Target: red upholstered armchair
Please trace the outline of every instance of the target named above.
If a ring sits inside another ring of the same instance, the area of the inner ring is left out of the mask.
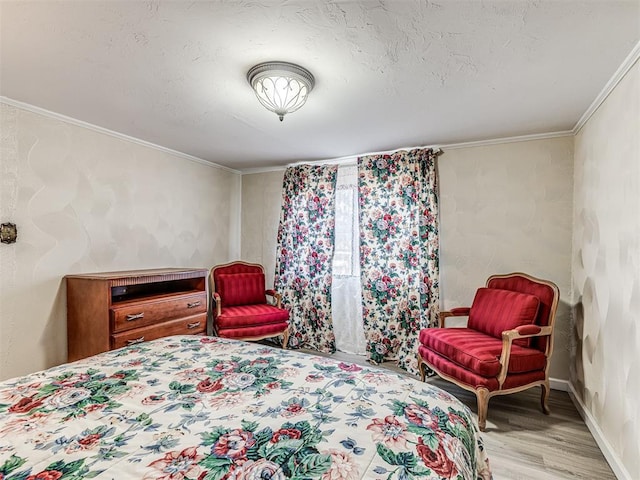
[[[553,345],[553,329],[559,294],[558,288],[554,283],[532,277],[523,273],[490,276],[485,287],[478,289],[471,308],[457,308],[440,313],[440,328],[421,329],[419,336],[418,364],[423,382],[425,378],[425,364],[444,379],[476,394],[478,406],[478,417],[480,429],[485,430],[489,398],[493,396],[513,393],[540,385],[542,411],[548,415],[549,376],[548,371]],[[468,316],[467,328],[445,328],[445,319],[454,316]]]
[[[283,335],[283,349],[287,346],[289,331],[288,326],[289,312],[281,307],[281,295],[272,290],[265,290],[265,276],[263,266],[256,264],[236,261],[230,263],[213,267],[210,272],[210,289],[212,296],[213,322],[214,333],[221,337],[248,340],[256,340]],[[275,301],[275,305],[267,303],[267,295],[272,297]]]

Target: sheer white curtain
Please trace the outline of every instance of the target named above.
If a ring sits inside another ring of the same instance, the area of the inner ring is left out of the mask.
[[[338,169],[335,203],[335,238],[333,262],[332,294],[332,307],[333,327],[337,349],[344,352],[363,355],[366,350],[366,344],[363,327],[359,248],[358,205],[358,174],[357,165],[341,165]]]

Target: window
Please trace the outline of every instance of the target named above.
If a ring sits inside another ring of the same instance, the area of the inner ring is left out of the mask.
[[[366,344],[363,325],[360,273],[359,243],[358,192],[358,174],[356,165],[341,165],[338,170],[336,186],[335,209],[335,232],[332,285],[332,313],[336,347],[339,351],[363,355],[366,349]]]
[[[359,263],[359,240],[358,217],[358,205],[357,166],[340,166],[338,170],[335,204],[335,237],[333,267],[333,276],[360,276]]]

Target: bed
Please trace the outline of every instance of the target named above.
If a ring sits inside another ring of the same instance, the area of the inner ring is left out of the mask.
[[[0,480],[116,479],[217,480],[300,479],[490,479],[491,474],[482,441],[470,411],[452,396],[433,386],[387,371],[271,347],[214,337],[176,336],[138,344],[0,383]]]

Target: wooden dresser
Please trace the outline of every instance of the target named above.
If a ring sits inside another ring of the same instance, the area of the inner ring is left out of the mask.
[[[98,273],[66,276],[67,298],[67,319],[68,361],[73,361],[127,345],[177,334],[201,334],[206,332],[207,318],[206,269],[165,268],[161,269]]]

